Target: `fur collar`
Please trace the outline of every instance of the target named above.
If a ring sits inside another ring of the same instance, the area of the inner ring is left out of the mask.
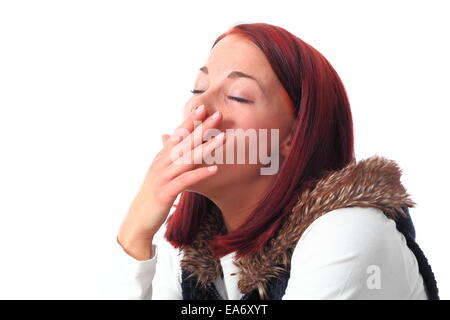
[[[381,209],[387,217],[394,218],[398,215],[405,215],[401,206],[413,207],[417,204],[411,200],[400,180],[401,176],[401,171],[396,162],[377,155],[369,158],[354,162],[339,170],[328,173],[320,179],[316,186],[297,195],[298,199],[294,207],[265,247],[253,254],[233,261],[240,269],[238,287],[243,294],[257,288],[261,297],[265,297],[267,293],[267,286],[271,278],[278,277],[288,270],[293,249],[304,231],[315,219],[328,212],[338,208],[355,206],[366,207],[373,207]],[[223,234],[224,228],[223,220],[220,212],[215,211],[211,214],[206,216],[194,241],[191,246],[182,247],[183,257],[180,263],[182,268],[191,272],[198,278],[198,284],[203,286],[210,285],[222,273],[220,261],[214,258],[208,246],[208,241],[214,234]]]

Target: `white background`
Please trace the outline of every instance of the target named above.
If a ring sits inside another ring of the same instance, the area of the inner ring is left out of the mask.
[[[0,299],[100,299],[114,295],[122,278],[131,277],[115,259],[117,231],[153,157],[161,147],[161,133],[171,133],[180,120],[182,108],[189,96],[198,68],[205,62],[214,39],[236,23],[265,22],[283,27],[316,48],[330,61],[341,77],[349,95],[354,119],[357,160],[377,154],[396,160],[403,170],[402,181],[419,206],[410,210],[416,227],[417,239],[434,270],[442,298],[450,298],[449,220],[448,167],[450,46],[449,42],[448,1],[442,1],[229,1],[17,1],[0,1]]]

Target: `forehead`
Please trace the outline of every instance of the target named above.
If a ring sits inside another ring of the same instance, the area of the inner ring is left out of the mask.
[[[266,88],[270,87],[275,81],[275,75],[270,66],[270,65],[262,51],[252,42],[236,35],[229,35],[220,40],[212,49],[208,58],[206,65],[210,71],[210,74],[214,74],[219,77],[225,76],[230,72],[235,70],[250,74],[256,78]]]

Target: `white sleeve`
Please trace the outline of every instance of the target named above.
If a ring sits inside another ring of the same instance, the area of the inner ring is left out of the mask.
[[[147,260],[137,260],[126,252],[119,243],[116,237],[116,263],[118,263],[121,275],[116,278],[117,283],[120,294],[118,299],[128,299],[132,300],[151,299],[152,282],[155,273],[159,248],[156,244],[152,244],[152,250],[153,256]]]
[[[127,273],[118,284],[121,294],[119,299],[138,300],[167,299],[182,299],[181,288],[179,273],[179,266],[177,258],[174,254],[175,250],[168,245],[152,243],[152,250],[153,256],[147,260],[138,260],[131,256],[121,247],[116,238],[117,246],[117,251],[123,272],[121,273]]]
[[[283,299],[316,299],[320,300],[335,299],[426,299],[423,283],[414,254],[407,246],[404,236],[396,229],[394,221],[386,217],[382,211],[376,208],[348,207],[334,210],[329,212],[315,220],[305,231],[299,240],[292,255],[290,278]]]

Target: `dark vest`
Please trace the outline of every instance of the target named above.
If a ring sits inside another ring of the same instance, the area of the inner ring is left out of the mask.
[[[407,206],[401,208],[406,212],[408,217],[404,217],[400,216],[395,219],[396,227],[405,237],[407,245],[414,254],[418,262],[419,271],[423,278],[426,292],[429,300],[439,300],[437,284],[432,270],[423,252],[415,240],[415,230],[409,211]],[[187,277],[192,273],[182,269],[182,283],[181,281],[182,295],[184,300],[223,300],[213,283],[205,288],[201,288],[196,285],[196,276]],[[285,292],[289,279],[291,273],[287,272],[281,277],[272,279],[267,288],[268,293],[267,300],[281,300]],[[257,288],[241,296],[241,300],[261,300]]]

